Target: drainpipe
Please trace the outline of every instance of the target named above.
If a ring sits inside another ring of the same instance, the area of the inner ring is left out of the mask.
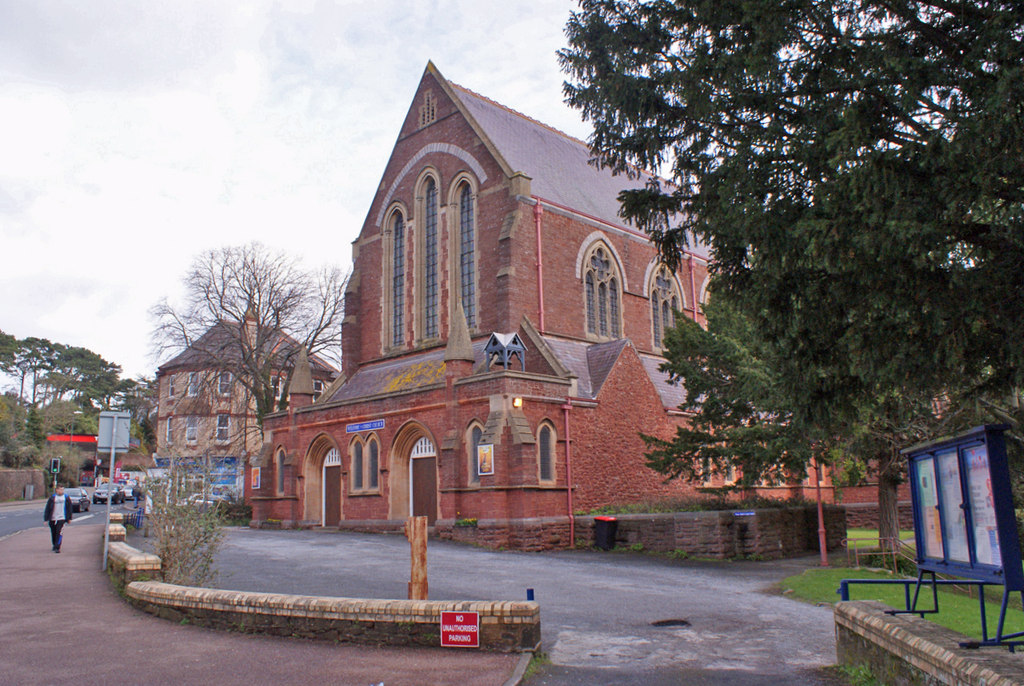
[[[822,470],[818,458],[814,458],[814,463],[816,478],[816,492],[818,523],[818,531],[820,558],[820,564],[823,568],[828,566],[826,531],[824,520],[821,487]]]
[[[575,526],[573,496],[573,488],[571,464],[571,448],[569,414],[572,407],[571,397],[567,397],[566,402],[562,407],[564,414],[564,431],[566,450],[566,470],[567,502],[568,514],[570,525],[570,546],[575,547]]]
[[[697,319],[697,295],[695,289],[694,264],[693,253],[687,253],[687,258],[689,269],[689,274],[691,289],[691,293],[692,297],[691,301],[692,317],[695,322]]]
[[[539,315],[539,333],[545,333],[545,327],[544,293],[543,260],[541,233],[543,209],[539,200],[534,198],[535,202],[533,210],[536,234],[537,250],[538,297]]]

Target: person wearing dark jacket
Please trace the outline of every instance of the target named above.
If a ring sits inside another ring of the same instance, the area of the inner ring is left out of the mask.
[[[58,485],[53,493],[48,497],[44,510],[44,521],[49,524],[51,535],[53,553],[59,553],[62,541],[62,530],[65,523],[71,521],[73,509],[71,499],[65,496],[63,486]]]

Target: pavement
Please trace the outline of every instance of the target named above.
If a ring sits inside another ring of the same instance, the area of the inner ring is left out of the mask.
[[[51,553],[48,528],[41,526],[0,538],[0,685],[98,684],[105,683],[188,686],[197,685],[239,686],[305,684],[412,686],[510,686],[517,683],[530,656],[436,649],[392,648],[327,643],[241,634],[172,623],[132,608],[115,592],[102,567],[102,525],[95,517],[79,523],[74,521],[64,528],[64,541],[61,554]],[[41,518],[43,500],[17,505],[38,504]]]

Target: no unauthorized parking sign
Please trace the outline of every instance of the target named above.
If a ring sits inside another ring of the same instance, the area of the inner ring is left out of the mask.
[[[441,614],[441,647],[479,647],[479,612],[443,612]]]

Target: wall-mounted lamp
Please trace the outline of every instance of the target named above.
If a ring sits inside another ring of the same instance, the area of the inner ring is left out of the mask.
[[[521,408],[523,405],[523,398],[521,397],[514,397],[512,403],[514,408]]]

